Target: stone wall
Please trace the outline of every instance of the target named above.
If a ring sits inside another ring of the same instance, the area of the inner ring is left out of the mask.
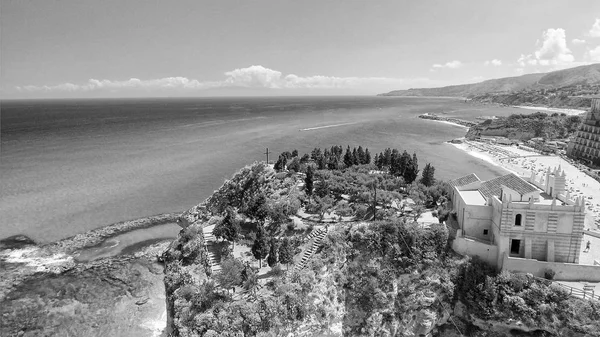
[[[479,241],[475,239],[467,238],[463,237],[461,230],[457,230],[457,237],[453,241],[452,246],[453,250],[462,255],[477,256],[489,264],[495,267],[497,266],[498,247],[494,245]]]
[[[555,262],[546,262],[529,259],[516,258],[510,257],[505,253],[503,256],[503,270],[508,270],[514,272],[530,273],[539,277],[544,277],[545,270],[550,269],[555,272],[554,280],[565,281],[581,281],[600,282],[600,266],[584,265]]]

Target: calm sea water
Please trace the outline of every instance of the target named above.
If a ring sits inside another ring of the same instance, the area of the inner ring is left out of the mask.
[[[417,152],[421,166],[428,162],[435,166],[437,178],[448,179],[475,171],[483,180],[505,172],[442,142],[465,135],[466,130],[460,127],[416,118],[420,114],[431,111],[473,120],[476,116],[505,115],[524,111],[508,108],[486,108],[451,99],[374,97],[288,97],[284,98],[231,98],[19,101],[3,101],[1,109],[0,216],[0,238],[22,233],[40,242],[49,242],[116,222],[187,209],[205,199],[239,168],[245,164],[264,159],[265,147],[275,154],[288,150],[298,149],[302,154],[316,147],[328,147],[335,145],[366,146],[374,153],[389,147]]]

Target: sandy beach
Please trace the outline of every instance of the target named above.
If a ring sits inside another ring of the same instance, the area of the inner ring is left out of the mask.
[[[515,108],[520,108],[524,109],[542,111],[549,112],[553,112],[564,113],[567,115],[578,115],[586,112],[586,110],[573,109],[555,108],[548,107],[528,106],[512,106]]]
[[[566,173],[567,179],[567,189],[573,197],[584,196],[586,201],[587,214],[586,218],[585,229],[600,233],[600,183],[566,160],[556,155],[542,155],[512,146],[495,145],[473,141],[465,141],[461,144],[451,144],[475,157],[502,168],[507,171],[511,172],[524,177],[530,177],[533,171],[538,177],[549,169],[559,167]]]

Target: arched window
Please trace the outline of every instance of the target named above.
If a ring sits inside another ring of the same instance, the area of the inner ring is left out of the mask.
[[[522,216],[521,214],[517,214],[515,218],[515,226],[521,226],[521,222]]]

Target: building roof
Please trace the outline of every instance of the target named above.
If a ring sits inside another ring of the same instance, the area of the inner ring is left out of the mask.
[[[455,187],[460,186],[464,186],[470,184],[474,182],[480,181],[480,180],[475,174],[471,173],[471,174],[449,181],[450,186]]]
[[[459,192],[466,204],[471,205],[486,205],[486,200],[480,192],[481,191],[475,190],[471,190],[473,191],[459,191]]]
[[[478,190],[487,198],[494,196],[500,196],[502,186],[505,186],[517,192],[522,195],[536,191],[538,189],[523,179],[512,173],[506,175],[482,182],[481,186]]]

